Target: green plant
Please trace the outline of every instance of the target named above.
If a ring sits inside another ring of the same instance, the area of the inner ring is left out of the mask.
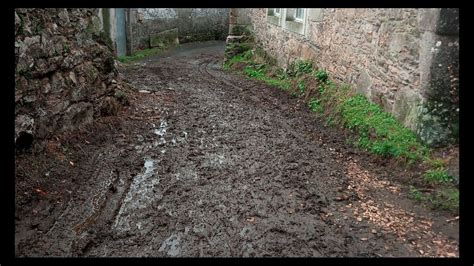
[[[157,48],[152,48],[148,49],[140,50],[134,53],[133,55],[129,56],[122,56],[118,57],[118,59],[120,62],[127,63],[132,62],[151,56],[156,55],[163,51],[163,49],[161,48],[155,47]]]
[[[325,91],[325,87],[322,85],[319,86],[319,91],[320,95],[324,95]]]
[[[304,95],[305,91],[306,83],[305,84],[304,80],[300,80],[297,82],[297,86],[300,92],[300,96]]]
[[[255,61],[260,61],[270,62],[265,58],[269,56],[264,51],[257,47],[254,54],[251,50],[235,56],[226,63],[229,67],[236,62],[244,63],[243,71],[249,77],[264,81],[270,85],[279,87],[286,90],[291,89],[291,83],[296,85],[296,91],[291,92],[292,97],[303,95],[312,88],[308,87],[307,78],[315,77],[320,84],[314,89],[319,90],[318,99],[312,97],[308,103],[310,110],[327,113],[327,124],[341,125],[353,131],[355,135],[356,145],[371,152],[386,156],[391,156],[413,162],[423,158],[429,150],[418,141],[414,132],[404,126],[392,115],[386,112],[378,105],[369,101],[366,97],[360,94],[354,94],[353,90],[346,84],[338,85],[329,79],[328,73],[324,70],[314,70],[311,61],[298,60],[289,65],[286,71],[279,69],[271,72],[273,64],[256,63]]]
[[[245,66],[244,71],[249,77],[253,77],[258,79],[262,79],[265,75],[265,72],[266,68],[265,64],[255,64],[253,65]]]
[[[423,204],[428,204],[433,208],[438,208],[446,210],[453,212],[458,212],[459,204],[459,190],[455,188],[447,187],[442,187],[437,190],[430,193],[428,192],[423,193],[418,189],[411,185],[410,186],[409,197],[416,200],[425,203]]]
[[[391,155],[395,157],[401,157],[413,161],[421,159],[426,152],[426,148],[422,144],[418,142],[415,134],[410,130],[402,125],[390,114],[384,111],[376,104],[369,102],[367,98],[359,93],[355,95],[347,97],[340,103],[337,109],[340,113],[344,126],[357,131],[361,137],[360,145],[365,148],[375,153],[383,155]]]
[[[287,73],[281,68],[280,68],[276,71],[276,75],[275,75],[278,79],[282,80],[286,80],[290,78],[289,77]]]
[[[432,203],[435,208],[439,208],[447,210],[454,212],[457,212],[459,208],[459,190],[455,188],[443,188],[439,190],[438,190],[432,200]]]
[[[315,75],[316,78],[321,82],[325,83],[328,79],[328,73],[326,71],[322,70],[317,70],[314,75]]]
[[[409,193],[410,197],[416,200],[420,201],[424,201],[429,200],[430,197],[425,195],[420,191],[416,188],[414,186],[410,185],[410,191]]]
[[[440,168],[431,169],[427,171],[424,175],[425,180],[431,183],[444,183],[451,182],[453,181],[453,177],[448,174],[446,169],[443,167],[438,167]]]
[[[239,62],[249,64],[250,62],[250,60],[253,56],[253,52],[252,50],[248,50],[246,51],[238,54],[234,56],[230,59],[225,61],[224,65],[224,69],[230,69],[234,64]]]
[[[311,61],[305,60],[298,60],[295,65],[296,68],[295,71],[298,74],[296,75],[301,75],[305,73],[309,73],[313,71],[313,65]]]
[[[297,60],[289,64],[289,65],[286,71],[286,75],[289,77],[299,77],[305,74],[310,73],[313,71],[313,66],[311,61],[305,60]]]
[[[310,110],[314,112],[320,112],[320,114],[323,110],[322,107],[320,103],[320,100],[315,98],[311,98],[308,103]]]

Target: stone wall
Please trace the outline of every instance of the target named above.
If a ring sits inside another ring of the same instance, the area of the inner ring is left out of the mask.
[[[130,36],[132,52],[140,49],[149,48],[149,42],[150,38],[164,31],[168,30],[177,29],[179,42],[183,43],[193,41],[218,40],[225,40],[228,30],[229,9],[225,8],[153,8],[143,9],[134,9],[130,10],[131,36]]]
[[[459,27],[458,16],[458,9],[305,9],[303,24],[291,19],[287,19],[288,14],[295,9],[281,9],[281,16],[276,16],[266,8],[252,9],[250,15],[257,43],[278,61],[279,65],[285,66],[298,59],[310,59],[320,68],[327,70],[331,76],[343,82],[351,84],[354,89],[365,95],[372,101],[380,104],[387,111],[395,115],[402,123],[416,131],[422,140],[435,146],[457,138],[458,112],[458,70],[459,52],[458,31]]]
[[[100,115],[114,113],[118,104],[114,97],[120,86],[117,80],[117,71],[110,44],[102,33],[97,9],[15,9],[15,139],[21,134],[26,133],[40,139],[49,138],[58,132],[74,129],[81,125],[92,122],[94,118]]]

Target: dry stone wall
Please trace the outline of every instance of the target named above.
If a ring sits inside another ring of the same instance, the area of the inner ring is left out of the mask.
[[[131,11],[131,46],[133,51],[146,48],[149,48],[150,38],[164,31],[171,30],[177,30],[178,34],[179,42],[183,43],[185,42],[215,40],[225,40],[228,32],[229,8],[144,8],[140,8]]]
[[[40,139],[48,138],[59,132],[74,129],[81,125],[92,122],[95,117],[116,112],[118,103],[114,97],[120,90],[120,82],[117,78],[118,73],[109,41],[105,38],[100,29],[100,22],[97,9],[15,9],[15,138],[26,133]]]

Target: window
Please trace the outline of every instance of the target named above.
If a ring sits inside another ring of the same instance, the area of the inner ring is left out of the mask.
[[[274,25],[279,26],[281,26],[281,20],[282,12],[284,15],[284,9],[278,8],[268,8],[267,15],[267,22]]]
[[[302,8],[296,8],[295,16],[295,20],[298,21],[303,21],[304,15],[304,9]]]
[[[274,8],[274,12],[275,16],[278,16],[279,18],[280,14],[280,8]]]

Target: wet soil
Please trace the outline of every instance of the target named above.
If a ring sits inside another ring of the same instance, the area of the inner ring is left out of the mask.
[[[225,44],[216,42],[186,44],[165,54],[124,66],[121,73],[136,89],[130,93],[131,106],[122,110],[117,116],[100,118],[75,132],[64,134],[35,147],[33,154],[16,155],[16,184],[15,245],[16,255],[22,257],[53,256],[175,257],[224,256],[240,256],[379,257],[458,256],[459,224],[450,213],[426,209],[408,197],[408,182],[420,177],[420,168],[402,166],[355,149],[346,143],[343,131],[337,128],[329,128],[304,105],[287,93],[221,69]]]

